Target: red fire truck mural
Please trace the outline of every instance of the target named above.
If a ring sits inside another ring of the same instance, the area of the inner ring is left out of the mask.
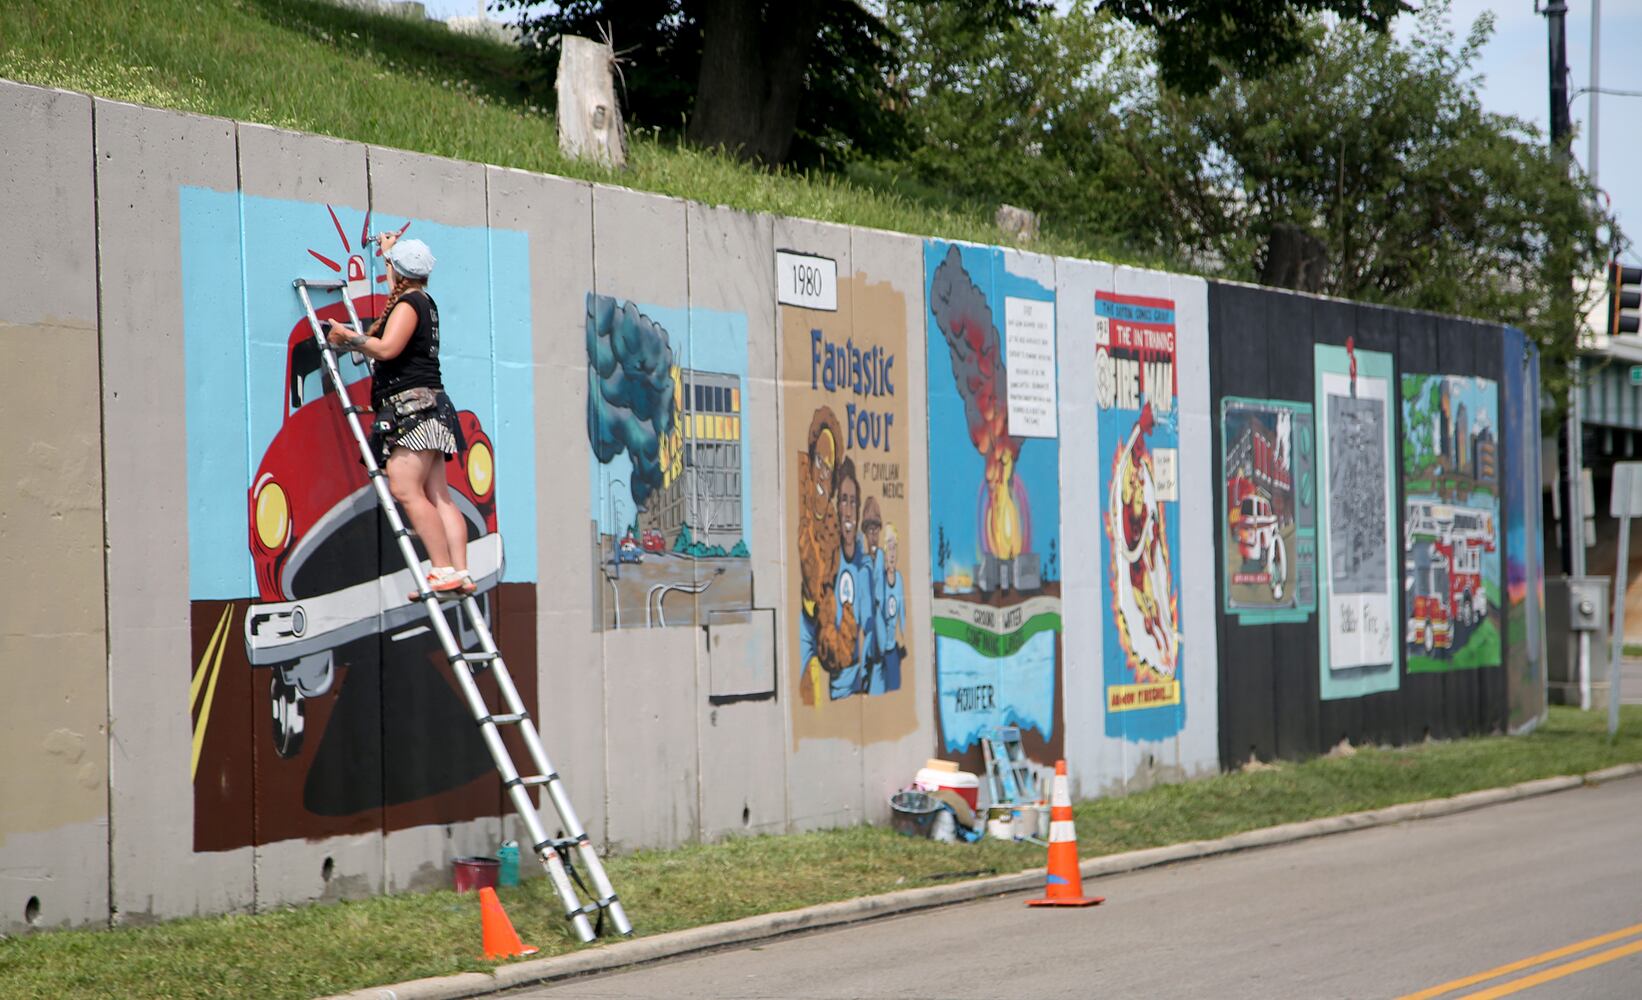
[[[1426,652],[1453,647],[1457,628],[1468,630],[1487,617],[1489,605],[1483,574],[1484,555],[1496,552],[1496,531],[1491,511],[1427,503],[1410,503],[1405,520],[1405,547],[1411,568],[1410,579],[1410,612],[1407,624],[1407,643],[1422,647]]]
[[[1403,427],[1402,455],[1404,502],[1404,646],[1410,673],[1493,666],[1502,663],[1502,586],[1497,459],[1498,395],[1496,383],[1483,378],[1405,373],[1401,379]]]

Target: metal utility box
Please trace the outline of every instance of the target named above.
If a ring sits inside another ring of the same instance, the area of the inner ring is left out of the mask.
[[[1548,699],[1552,704],[1575,705],[1580,704],[1579,665],[1581,635],[1586,637],[1592,682],[1606,684],[1609,649],[1609,577],[1553,577],[1546,580],[1546,626]]]

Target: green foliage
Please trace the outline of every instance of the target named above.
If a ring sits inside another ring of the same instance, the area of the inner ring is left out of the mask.
[[[730,550],[728,554],[732,558],[750,558],[750,552],[744,539],[739,539],[735,545]]]
[[[1492,29],[1491,15],[1481,17],[1462,44],[1446,26],[1447,0],[1437,0],[1420,11],[1418,27],[1406,44],[1351,23],[1307,28],[1315,55],[1256,80],[1230,80],[1201,98],[1153,88],[1134,109],[1149,130],[1150,156],[1167,166],[1156,175],[1173,207],[1159,233],[1234,277],[1256,278],[1276,226],[1289,223],[1327,247],[1323,291],[1343,297],[1500,321],[1522,327],[1544,351],[1548,383],[1570,353],[1574,305],[1566,291],[1568,275],[1594,272],[1605,253],[1593,189],[1581,178],[1569,179],[1567,165],[1526,121],[1483,110],[1473,66]]]
[[[562,33],[611,41],[619,55],[621,97],[629,124],[680,135],[692,112],[702,68],[703,24],[709,5],[693,0],[573,0],[542,3],[535,0],[497,0],[496,9],[514,15],[527,40],[522,53],[533,69],[533,92],[550,101],[559,57],[558,38]],[[899,150],[905,132],[885,83],[897,70],[898,41],[870,11],[853,0],[816,0],[818,31],[809,51],[794,142],[785,164],[801,168],[841,162],[858,155],[885,155]],[[780,4],[753,1],[759,8],[764,28],[791,14]],[[739,67],[711,67],[717,72],[736,73]]]
[[[1205,94],[1229,75],[1253,79],[1299,60],[1312,51],[1313,36],[1307,29],[1318,15],[1330,15],[1344,22],[1354,22],[1384,35],[1394,17],[1415,8],[1402,0],[1101,0],[1103,11],[1150,30],[1157,40],[1157,62],[1162,80],[1171,87],[1189,94]]]

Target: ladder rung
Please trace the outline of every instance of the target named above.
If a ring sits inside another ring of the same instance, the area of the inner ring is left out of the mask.
[[[399,527],[401,528],[391,530],[391,534],[396,537],[405,538],[413,537],[413,533],[408,527]]]
[[[589,834],[584,833],[574,838],[550,839],[537,844],[532,848],[538,856],[550,849],[577,847],[590,841]]]
[[[559,775],[556,772],[544,775],[522,776],[503,782],[503,787],[507,788],[516,785],[528,787],[544,785],[558,779]]]
[[[482,651],[480,652],[467,652],[459,653],[452,657],[452,661],[460,661],[468,663],[483,663],[493,661],[500,657],[499,651]]]
[[[619,901],[615,894],[594,901],[567,912],[567,917],[573,918],[575,915],[582,914],[591,916],[597,914],[601,910]]]
[[[355,404],[351,404],[344,407],[344,413],[360,415],[375,413],[369,407]]]
[[[385,478],[387,473],[379,467],[369,470],[368,475],[373,478]]]
[[[488,715],[477,720],[477,724],[482,726],[488,723],[497,725],[514,724],[531,719],[528,711],[518,713],[507,713]]]
[[[337,291],[346,287],[346,282],[338,279],[321,280],[300,278],[293,281],[294,286],[325,291]]]

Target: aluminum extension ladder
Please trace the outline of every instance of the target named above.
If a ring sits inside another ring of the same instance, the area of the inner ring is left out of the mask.
[[[632,928],[592,844],[564,790],[562,779],[552,766],[528,712],[522,702],[474,595],[466,595],[459,602],[460,613],[466,615],[478,640],[480,652],[463,652],[436,596],[428,587],[415,549],[358,417],[373,411],[350,402],[337,362],[335,349],[328,343],[310,297],[309,290],[338,293],[356,331],[363,328],[343,280],[298,280],[293,282],[323,358],[326,375],[338,397],[381,506],[431,623],[515,808],[526,824],[532,844],[564,906],[565,914],[582,942],[592,941],[602,929],[607,911],[617,933],[630,935]],[[535,764],[536,774],[520,776],[498,731],[502,725],[516,725]],[[533,786],[545,786],[567,836],[560,839],[549,838],[528,792]],[[486,705],[473,676],[488,667],[494,674],[506,711],[494,714]],[[588,890],[573,866],[572,847],[592,879],[593,888]],[[593,899],[584,905],[571,878]],[[598,931],[588,916],[598,914]]]

